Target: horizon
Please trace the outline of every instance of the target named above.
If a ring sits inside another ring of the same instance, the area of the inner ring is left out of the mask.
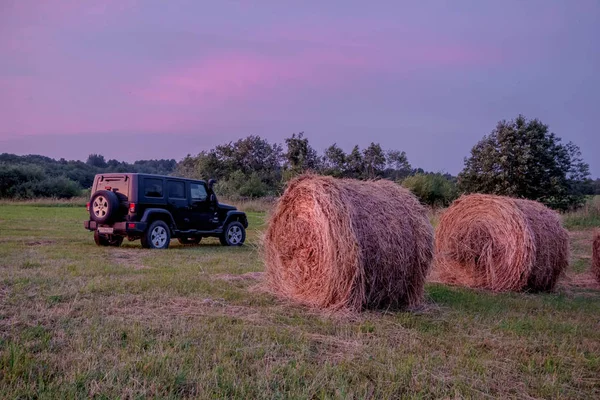
[[[594,156],[594,149],[600,149],[600,135],[596,133],[595,111],[600,101],[600,54],[595,38],[600,36],[600,3],[593,1],[509,1],[497,5],[464,0],[430,7],[420,4],[387,2],[374,6],[356,2],[334,2],[320,5],[318,9],[302,4],[224,2],[206,5],[191,1],[176,3],[105,0],[85,4],[69,0],[46,3],[29,0],[4,2],[0,7],[0,94],[0,153],[29,154],[85,161],[90,153],[102,154],[105,158],[131,162],[142,159],[180,159],[247,136],[258,135],[272,143],[283,143],[284,139],[302,130],[319,153],[335,142],[348,153],[356,143],[363,149],[371,142],[380,143],[382,148],[405,151],[412,167],[458,175],[472,147],[494,129],[499,120],[511,120],[522,114],[529,119],[538,118],[565,143],[572,141],[580,147],[594,179],[600,177],[600,159]]]

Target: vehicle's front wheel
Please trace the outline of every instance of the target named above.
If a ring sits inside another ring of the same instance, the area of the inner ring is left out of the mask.
[[[203,237],[196,237],[186,238],[182,237],[177,240],[183,245],[196,245],[200,243],[202,238]]]
[[[170,233],[169,228],[166,223],[160,220],[156,220],[158,221],[153,222],[142,236],[141,241],[142,247],[146,248],[155,249],[167,249],[169,245],[170,241]]]
[[[95,231],[94,232],[94,239],[95,243],[99,246],[107,246],[118,247],[122,244],[123,240],[123,236],[117,236],[111,235],[109,236],[100,234],[97,230]]]
[[[227,246],[240,246],[244,243],[246,235],[245,230],[243,226],[240,222],[235,221],[228,224],[222,235],[220,237],[220,241],[222,245]]]

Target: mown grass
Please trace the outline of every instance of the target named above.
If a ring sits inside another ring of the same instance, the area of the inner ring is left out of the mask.
[[[565,286],[551,294],[492,294],[428,283],[424,307],[410,311],[367,312],[356,315],[325,314],[281,302],[262,290],[259,238],[264,227],[265,213],[249,213],[248,245],[241,248],[223,248],[213,239],[194,247],[180,246],[175,240],[168,251],[141,250],[138,242],[127,243],[120,249],[99,248],[81,225],[86,216],[85,208],[3,204],[0,208],[0,398],[436,398],[464,397],[565,398],[597,398],[600,394],[600,294],[596,290]],[[591,231],[572,231],[577,263],[569,273],[577,277],[587,272],[590,249],[585,246]]]

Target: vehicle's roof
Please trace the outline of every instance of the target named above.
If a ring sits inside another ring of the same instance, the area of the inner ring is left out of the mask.
[[[160,178],[165,178],[177,180],[181,180],[198,182],[207,183],[203,180],[186,178],[173,176],[168,176],[155,174],[139,173],[124,173],[113,172],[109,173],[100,173],[95,175],[100,176],[111,177],[126,176],[124,175],[131,176],[147,177]]]

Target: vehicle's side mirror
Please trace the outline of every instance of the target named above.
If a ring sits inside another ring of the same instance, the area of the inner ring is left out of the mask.
[[[214,179],[209,179],[208,184],[208,188],[212,190],[213,186],[217,181]]]
[[[210,202],[212,203],[215,203],[216,202],[216,198],[215,194],[211,194],[209,200],[210,198]]]

